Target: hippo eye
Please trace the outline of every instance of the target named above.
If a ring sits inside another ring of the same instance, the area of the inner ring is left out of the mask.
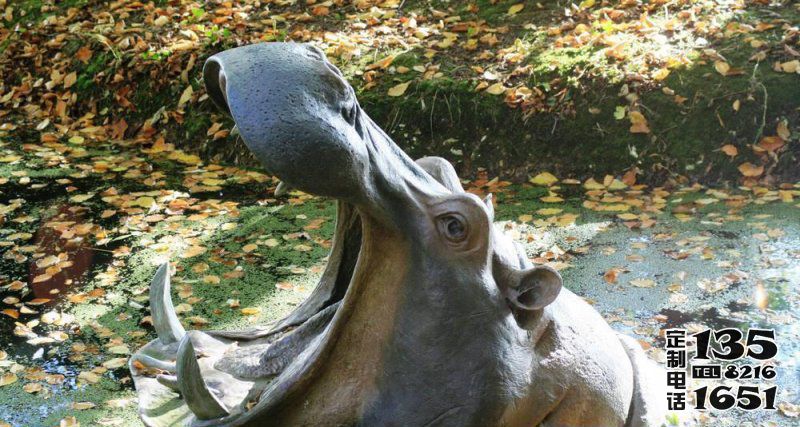
[[[454,243],[459,243],[466,239],[467,235],[467,227],[466,222],[462,216],[457,214],[448,214],[438,217],[438,228],[441,234],[445,236],[450,241]]]

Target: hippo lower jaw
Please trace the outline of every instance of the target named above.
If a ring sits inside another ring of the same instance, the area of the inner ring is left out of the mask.
[[[367,266],[376,260],[360,259],[362,245],[371,246],[374,253],[382,252],[374,242],[388,237],[368,236],[362,244],[361,218],[349,203],[339,202],[336,231],[329,261],[318,285],[309,297],[287,317],[270,328],[241,331],[185,331],[176,314],[170,298],[169,265],[165,264],[159,268],[151,284],[150,301],[153,324],[158,337],[137,352],[131,359],[130,366],[140,398],[140,414],[147,425],[236,426],[276,417],[276,413],[290,410],[303,400],[312,382],[338,363],[328,362],[329,358],[357,304],[360,280],[353,280],[364,270],[375,271]],[[341,409],[329,408],[326,412],[342,415]],[[370,284],[391,287],[391,281],[380,284],[373,280]]]

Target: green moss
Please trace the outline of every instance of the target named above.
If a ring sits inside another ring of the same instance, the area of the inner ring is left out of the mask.
[[[81,425],[95,425],[100,419],[120,419],[125,426],[140,425],[135,400],[135,393],[131,389],[121,385],[119,381],[113,380],[104,376],[97,384],[85,385],[71,390],[60,385],[54,386],[44,385],[52,392],[47,398],[43,393],[31,394],[22,390],[23,381],[0,388],[0,420],[7,422],[14,426],[50,426],[59,425],[60,420],[70,416],[75,417]],[[70,406],[76,402],[90,402],[94,404],[94,408],[83,410],[75,410]],[[114,406],[108,403],[113,400]],[[32,408],[36,408],[36,412],[32,412]]]

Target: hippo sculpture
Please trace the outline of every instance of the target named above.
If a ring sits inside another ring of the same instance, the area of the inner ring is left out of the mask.
[[[150,287],[150,307],[157,338],[133,354],[130,364],[138,394],[141,419],[149,426],[632,426],[659,426],[666,420],[663,370],[649,360],[634,339],[616,334],[593,308],[563,286],[559,273],[549,267],[532,265],[524,251],[494,226],[491,195],[485,201],[463,190],[453,167],[444,159],[431,157],[413,161],[361,110],[353,89],[320,49],[307,44],[265,43],[227,50],[208,58],[203,71],[209,97],[234,120],[243,140],[267,170],[293,189],[338,200],[337,221],[329,261],[315,290],[290,315],[275,324],[243,331],[186,331],[177,318],[170,297],[169,265],[160,266]]]

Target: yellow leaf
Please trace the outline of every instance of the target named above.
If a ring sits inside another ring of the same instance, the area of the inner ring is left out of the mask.
[[[734,146],[730,144],[727,144],[721,147],[721,151],[732,158],[738,155],[738,149]]]
[[[540,199],[541,201],[547,203],[557,203],[562,202],[565,200],[563,198],[556,196],[554,196],[550,196],[541,197]]]
[[[634,279],[630,281],[630,284],[636,287],[645,288],[651,288],[655,286],[656,284],[653,280],[649,279]]]
[[[543,208],[536,211],[537,214],[546,216],[550,216],[558,214],[562,212],[562,209],[558,208]]]
[[[402,96],[406,91],[410,83],[411,82],[406,82],[397,85],[388,90],[388,96],[397,97]]]
[[[133,205],[148,209],[153,205],[156,203],[154,199],[155,198],[144,196],[136,199],[133,203]]]
[[[580,8],[590,8],[594,6],[596,2],[595,0],[583,0],[580,4]]]
[[[181,256],[183,258],[189,258],[200,255],[206,252],[206,248],[202,246],[195,245],[189,247],[185,250]]]
[[[714,66],[717,72],[722,75],[724,76],[728,73],[730,69],[730,65],[727,63],[723,61],[714,61]]]
[[[84,371],[79,373],[78,378],[80,380],[93,384],[99,382],[101,378],[100,377],[99,375],[91,371]]]
[[[76,410],[84,410],[93,408],[97,405],[91,402],[75,402],[73,403],[72,404],[72,408]]]
[[[638,216],[636,214],[628,213],[623,213],[616,216],[620,218],[621,219],[627,221],[634,220],[638,219]]]
[[[797,73],[800,69],[800,60],[794,60],[783,63],[781,63],[780,66],[783,72],[788,73]]]
[[[616,204],[601,204],[594,208],[594,210],[599,211],[622,212],[628,211],[631,206],[626,204],[618,203]]]
[[[8,156],[0,157],[0,162],[5,163],[9,163],[17,161],[23,158],[20,156],[14,155],[10,155]]]
[[[242,249],[245,253],[249,253],[257,249],[259,247],[255,244],[248,244],[244,246],[243,245]]]
[[[504,93],[506,89],[503,85],[503,84],[499,82],[494,84],[493,84],[486,89],[486,92],[493,95],[500,95]]]
[[[764,136],[759,142],[758,146],[769,152],[774,152],[781,148],[785,144],[782,138],[778,136]]]
[[[530,179],[529,181],[531,184],[545,186],[549,186],[559,181],[555,176],[548,172],[543,172]]]
[[[94,197],[94,194],[88,193],[90,194],[78,195],[77,195],[70,197],[70,201],[76,203],[81,203],[86,201]]]
[[[621,190],[627,188],[627,185],[618,179],[614,178],[608,185],[608,189],[612,191]]]
[[[203,282],[206,284],[215,285],[219,284],[221,280],[219,276],[213,275],[207,275],[203,277]]]
[[[7,373],[1,376],[0,377],[0,387],[3,386],[11,384],[17,381],[18,377],[13,373]]]
[[[77,75],[76,72],[72,72],[65,76],[63,83],[66,90],[76,83],[77,79]]]
[[[749,162],[739,165],[738,170],[746,177],[757,177],[761,175],[764,170],[764,166],[756,166]]]
[[[600,190],[605,189],[605,187],[594,179],[595,178],[589,178],[583,185],[585,189],[590,190]]]
[[[523,214],[518,217],[518,220],[523,223],[532,221],[533,220],[533,216],[529,214]]]
[[[41,391],[43,387],[41,383],[28,383],[23,386],[23,389],[25,392],[33,394]]]
[[[260,313],[261,309],[257,307],[249,307],[241,309],[241,313],[245,315],[256,315]]]
[[[629,111],[629,117],[631,124],[630,133],[649,133],[650,131],[646,118],[640,112],[636,111]]]
[[[653,73],[653,78],[658,81],[661,81],[667,78],[670,73],[670,70],[666,68],[662,68]]]
[[[785,120],[782,120],[777,126],[777,132],[778,136],[784,140],[789,140],[791,136],[791,133]]]
[[[193,90],[191,86],[187,86],[187,87],[183,92],[178,102],[178,107],[180,107],[187,103],[191,98],[193,94]]]
[[[508,10],[508,15],[514,15],[518,13],[523,10],[525,6],[522,2],[518,4],[512,5]]]
[[[102,363],[102,366],[107,369],[115,369],[120,368],[126,365],[128,360],[127,358],[121,357],[120,358],[116,358],[110,359]]]

